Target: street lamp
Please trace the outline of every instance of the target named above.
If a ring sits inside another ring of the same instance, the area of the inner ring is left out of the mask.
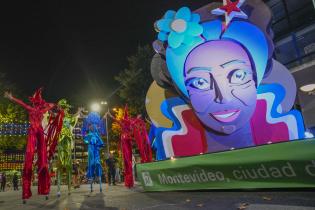
[[[93,103],[91,106],[91,110],[94,112],[100,112],[100,105],[97,103]]]
[[[95,112],[99,112],[99,114],[101,110],[101,106],[100,105],[104,106],[108,105],[107,101],[102,101],[99,103],[95,103],[91,104],[91,111]],[[106,114],[105,116],[106,123],[106,127],[107,143],[107,152],[109,155],[109,141],[108,126],[108,118]],[[109,107],[108,110],[109,112]]]
[[[108,123],[108,117],[106,113],[105,117],[106,127],[107,142],[107,154],[109,155],[110,154],[109,147],[109,138]],[[107,101],[101,101],[101,105],[104,105],[102,106],[108,105]],[[108,109],[108,113],[109,111],[109,107],[107,107]]]

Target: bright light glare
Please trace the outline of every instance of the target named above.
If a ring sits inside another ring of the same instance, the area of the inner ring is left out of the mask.
[[[100,105],[97,103],[93,103],[91,106],[91,110],[94,112],[99,112],[100,110]]]
[[[305,138],[314,138],[314,135],[310,132],[306,131],[305,134]]]
[[[306,92],[310,92],[315,90],[315,84],[308,84],[306,85],[305,85],[301,87],[300,88],[301,91]]]

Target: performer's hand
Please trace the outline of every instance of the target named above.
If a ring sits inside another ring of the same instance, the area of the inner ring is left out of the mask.
[[[7,91],[5,91],[4,96],[6,98],[10,99],[10,101],[13,97],[11,92]]]
[[[77,111],[79,113],[85,112],[84,111],[84,107],[79,107]]]
[[[109,111],[108,111],[104,114],[103,119],[107,118],[110,114]]]

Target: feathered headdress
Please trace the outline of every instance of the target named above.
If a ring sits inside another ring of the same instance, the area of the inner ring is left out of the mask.
[[[30,102],[33,103],[40,104],[42,105],[46,103],[46,102],[42,97],[42,88],[40,88],[36,90],[32,97],[29,97]]]
[[[58,101],[58,105],[63,109],[70,109],[72,106],[68,103],[66,99],[62,99]]]
[[[100,115],[96,112],[90,112],[86,119],[84,120],[82,130],[82,135],[84,136],[89,132],[90,128],[90,126],[92,126],[97,129],[97,132],[99,132],[101,136],[106,134],[105,124],[103,120],[101,119]]]

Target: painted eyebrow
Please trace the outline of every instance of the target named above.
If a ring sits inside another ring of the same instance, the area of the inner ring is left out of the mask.
[[[240,63],[244,64],[247,62],[240,60],[232,60],[230,61],[229,61],[225,63],[220,65],[223,69],[224,68],[229,65],[236,64],[240,64]]]
[[[187,72],[187,74],[188,74],[194,71],[208,71],[209,72],[213,69],[210,67],[192,67],[194,68],[190,68]]]

